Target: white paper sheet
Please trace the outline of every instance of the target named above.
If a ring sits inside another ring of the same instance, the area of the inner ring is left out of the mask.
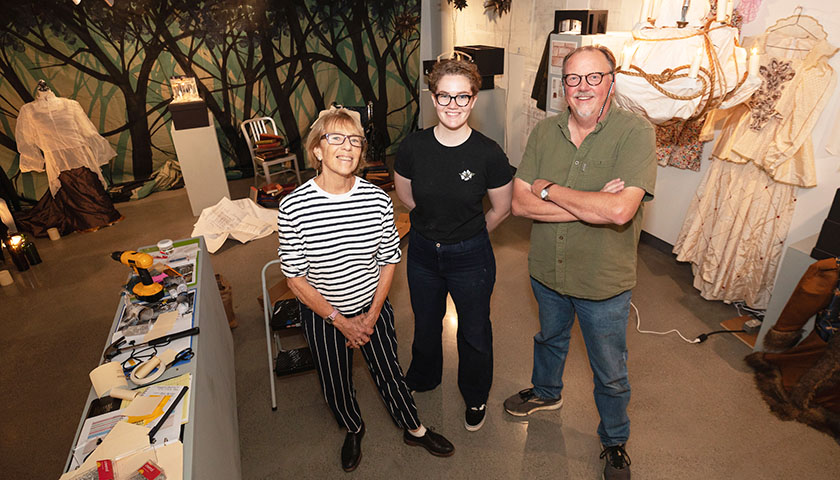
[[[166,445],[162,445],[138,452],[129,456],[119,459],[116,463],[116,469],[119,473],[136,471],[147,461],[152,461],[162,469],[165,475],[167,480],[181,480],[183,477],[183,445],[178,441]]]
[[[275,210],[264,208],[259,206],[249,199],[230,200],[224,197],[216,205],[204,209],[194,227],[191,236],[204,236],[208,251],[212,254],[219,249],[225,241],[229,237],[244,243],[276,232],[277,214]]]
[[[117,458],[145,448],[149,447],[149,431],[146,427],[131,424],[124,422],[118,422],[108,434],[103,441],[90,455],[80,467],[85,470],[91,468],[97,460]],[[78,472],[74,470],[66,473],[61,476],[59,480],[67,480],[73,478]]]

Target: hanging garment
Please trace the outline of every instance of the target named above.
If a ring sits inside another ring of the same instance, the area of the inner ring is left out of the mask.
[[[108,141],[100,135],[78,102],[57,96],[50,90],[38,93],[37,99],[22,106],[16,123],[15,138],[20,154],[20,171],[25,172],[33,171],[40,172],[46,170],[51,193],[55,195],[62,186],[58,179],[60,172],[78,167],[86,167],[97,175],[103,186],[108,187],[100,171],[100,166],[108,163],[117,154]]]
[[[758,81],[753,75],[741,83],[748,66],[746,51],[737,45],[738,29],[730,26],[717,25],[713,27],[688,27],[680,29],[675,27],[647,28],[633,31],[633,42],[628,45],[624,55],[630,55],[629,68],[620,68],[616,74],[614,101],[621,107],[644,116],[654,124],[659,125],[675,120],[695,119],[701,116],[717,102],[747,92],[751,94],[758,85]],[[713,77],[702,72],[697,78],[689,78],[690,65],[696,60],[700,60],[700,65],[705,71],[714,73]]]
[[[678,168],[699,171],[703,147],[703,143],[699,138],[704,119],[682,121],[666,125],[655,125],[657,161],[660,166],[673,166]]]
[[[16,141],[20,155],[20,168],[21,172],[36,171],[46,171],[49,184],[49,189],[34,208],[14,215],[20,229],[44,237],[48,228],[57,227],[63,236],[76,230],[93,230],[113,223],[121,218],[104,189],[107,185],[100,171],[100,165],[105,164],[117,154],[107,140],[100,135],[77,101],[56,97],[52,91],[38,91],[37,99],[21,107],[15,129]]]
[[[60,172],[59,179],[62,187],[54,197],[48,190],[33,208],[14,214],[15,222],[21,231],[31,233],[37,237],[46,237],[48,228],[56,227],[62,236],[78,231],[93,231],[99,228],[114,223],[122,218],[120,214],[113,206],[111,198],[101,186],[95,174],[86,167],[78,167]]]
[[[719,122],[724,123],[713,151],[710,167],[695,194],[674,248],[678,260],[692,263],[695,287],[699,289],[704,298],[729,302],[743,300],[752,308],[765,309],[769,301],[775,277],[795,206],[797,187],[811,187],[817,184],[810,133],[834,88],[835,78],[826,60],[838,50],[827,42],[825,32],[814,18],[799,15],[780,20],[757,40],[757,46],[762,53],[760,70],[762,85],[747,103],[722,112],[716,111],[706,124],[701,139]]]

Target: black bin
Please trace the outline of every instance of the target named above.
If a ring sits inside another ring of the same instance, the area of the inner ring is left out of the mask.
[[[209,119],[207,107],[203,100],[198,101],[182,102],[174,102],[169,104],[168,108],[170,113],[176,130],[181,130],[209,126]]]

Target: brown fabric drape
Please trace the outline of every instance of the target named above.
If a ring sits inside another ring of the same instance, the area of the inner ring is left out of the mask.
[[[60,172],[59,178],[61,186],[54,198],[48,189],[35,207],[14,215],[16,224],[21,231],[30,233],[38,237],[47,237],[47,228],[56,227],[62,236],[77,231],[91,230],[112,224],[122,218],[104,189],[97,175],[85,167],[79,167]]]

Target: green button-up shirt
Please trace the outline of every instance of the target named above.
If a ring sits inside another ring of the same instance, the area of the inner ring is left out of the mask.
[[[578,149],[572,141],[568,123],[570,115],[568,111],[546,119],[536,125],[529,137],[524,155],[515,177],[529,183],[541,178],[566,187],[582,191],[599,191],[610,179],[621,178],[627,187],[634,186],[645,190],[644,201],[652,200],[656,177],[655,134],[652,125],[645,119],[613,104],[607,115],[583,141]],[[593,300],[603,300],[633,288],[636,282],[637,246],[642,226],[643,206],[640,206],[633,219],[624,225],[599,225],[578,221],[554,223],[533,221],[529,257],[529,274],[544,285],[562,294]]]

